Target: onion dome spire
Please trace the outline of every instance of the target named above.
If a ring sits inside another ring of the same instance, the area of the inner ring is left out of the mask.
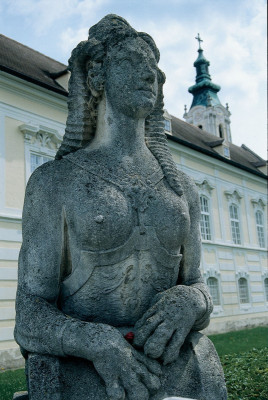
[[[210,62],[205,58],[203,54],[203,50],[201,47],[201,42],[203,42],[198,33],[197,39],[199,44],[198,52],[198,56],[194,64],[195,69],[196,68],[196,81],[195,85],[191,86],[188,90],[193,96],[193,101],[190,109],[195,106],[202,105],[207,107],[216,105],[221,104],[217,94],[220,90],[220,86],[215,84],[211,81],[211,77],[209,73],[209,68]]]

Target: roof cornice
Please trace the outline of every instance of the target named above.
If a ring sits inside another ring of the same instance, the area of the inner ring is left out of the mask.
[[[63,89],[59,86],[59,88],[54,87],[50,85],[40,81],[36,79],[21,73],[10,68],[2,65],[0,65],[0,71],[2,71],[27,81],[28,82],[35,84],[51,91],[62,95],[66,97],[68,96],[68,92]]]
[[[168,139],[174,142],[176,142],[182,145],[202,153],[210,156],[211,157],[215,158],[225,163],[246,171],[249,173],[256,175],[261,178],[267,180],[268,178],[265,174],[261,173],[262,172],[255,171],[230,159],[224,157],[217,153],[208,150],[194,144],[172,135],[168,134],[166,134]]]

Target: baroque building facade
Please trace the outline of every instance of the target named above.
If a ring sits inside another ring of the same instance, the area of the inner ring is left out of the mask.
[[[212,83],[208,68],[209,64],[200,47],[198,58],[194,64],[197,70],[196,84],[189,89],[193,96],[193,102],[189,111],[184,114],[185,122],[165,112],[165,125],[170,149],[177,166],[195,180],[200,194],[201,216],[202,256],[201,267],[214,301],[214,309],[210,326],[206,333],[222,332],[268,323],[268,274],[266,252],[266,228],[265,224],[267,213],[266,187],[267,179],[265,162],[245,146],[239,147],[231,143],[230,114],[228,107],[222,107],[217,94],[221,87]],[[38,166],[54,157],[63,137],[67,113],[67,87],[69,75],[66,66],[0,34],[0,367],[15,367],[22,364],[22,358],[13,337],[17,275],[17,262],[22,238],[21,219],[25,187],[31,174]]]

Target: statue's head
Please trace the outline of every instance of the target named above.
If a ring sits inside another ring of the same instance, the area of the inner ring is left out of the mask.
[[[89,145],[95,134],[98,111],[98,106],[104,95],[112,108],[117,108],[118,111],[145,118],[145,140],[148,147],[158,160],[164,171],[170,171],[174,169],[174,173],[166,172],[171,185],[179,195],[181,191],[177,181],[176,170],[168,150],[164,130],[163,107],[163,85],[165,81],[165,75],[157,66],[160,55],[154,41],[148,34],[138,32],[129,25],[127,21],[117,15],[109,14],[89,29],[88,40],[79,43],[72,53],[69,63],[69,69],[71,73],[69,84],[68,115],[65,133],[62,144],[56,156],[57,160],[66,155]]]
[[[128,106],[126,112],[139,113],[146,118],[157,107],[163,108],[162,86],[166,78],[157,65],[159,58],[159,52],[152,38],[147,34],[138,32],[129,25],[127,21],[117,15],[109,14],[89,29],[88,40],[79,43],[73,51],[69,61],[69,69],[71,73],[69,84],[68,115],[66,131],[62,145],[58,153],[57,158],[83,147],[91,141],[95,134],[98,105],[105,91],[113,107],[119,107],[123,110]]]
[[[133,105],[133,112],[135,112],[135,101],[144,99],[144,104],[141,103],[141,108],[145,109],[149,108],[148,114],[152,109],[141,92],[143,88],[154,93],[151,99],[152,105],[155,104],[158,88],[158,83],[163,84],[164,80],[164,76],[157,66],[159,59],[159,52],[153,40],[149,35],[135,31],[123,18],[113,15],[108,15],[90,29],[88,41],[84,43],[84,51],[87,60],[85,66],[88,88],[92,96],[96,98],[102,97],[104,90],[110,98],[110,102],[119,102],[122,111],[125,103]],[[138,95],[133,97],[133,91]],[[76,52],[73,53],[74,57],[76,57]],[[72,63],[72,57],[69,62]]]

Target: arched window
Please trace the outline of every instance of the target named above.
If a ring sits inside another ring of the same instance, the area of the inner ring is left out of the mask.
[[[222,125],[220,123],[219,128],[219,134],[220,138],[224,138],[223,129]]]
[[[238,208],[235,204],[231,204],[229,207],[230,218],[231,224],[232,239],[234,243],[235,244],[241,244],[240,225],[238,213]]]
[[[210,277],[207,279],[207,283],[213,302],[213,303],[216,307],[216,305],[220,305],[220,301],[219,288],[218,279],[217,279],[214,277]]]
[[[201,219],[200,223],[201,231],[201,235],[202,239],[207,240],[211,240],[211,234],[210,221],[209,204],[208,200],[204,195],[200,196],[201,214]]]
[[[265,278],[264,281],[265,296],[267,303],[268,301],[268,278]]]
[[[261,247],[265,247],[264,229],[263,217],[263,213],[259,210],[258,210],[255,215],[256,219],[256,223],[258,238],[259,246]]]
[[[238,281],[239,291],[239,299],[241,304],[249,303],[249,298],[248,283],[246,278],[241,277]]]

